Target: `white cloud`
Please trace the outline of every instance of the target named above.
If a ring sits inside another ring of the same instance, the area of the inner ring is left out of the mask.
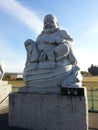
[[[37,34],[38,33],[40,33],[42,29],[42,22],[41,21],[34,11],[30,11],[30,10],[23,6],[18,2],[14,0],[0,0],[0,9],[1,9],[6,12],[17,18],[19,20],[32,30],[33,32]]]

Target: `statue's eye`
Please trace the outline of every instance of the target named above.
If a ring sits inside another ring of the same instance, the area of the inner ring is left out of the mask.
[[[49,23],[54,23],[54,21],[53,20],[49,20]]]
[[[48,19],[44,21],[44,25],[48,23],[53,23],[55,22],[51,19]]]

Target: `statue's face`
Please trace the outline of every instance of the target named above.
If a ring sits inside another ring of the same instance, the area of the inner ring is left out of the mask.
[[[58,26],[56,18],[51,15],[47,15],[44,20],[44,30],[48,30],[47,31],[49,30],[50,31],[54,29],[58,28]]]

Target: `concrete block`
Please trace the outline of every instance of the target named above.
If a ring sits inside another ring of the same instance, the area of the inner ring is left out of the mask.
[[[5,108],[3,107],[8,106],[8,102],[9,100],[8,101],[9,96],[9,92],[10,94],[12,90],[12,86],[8,84],[8,81],[0,81],[0,109]]]
[[[20,93],[19,92],[10,94],[9,99],[9,126],[24,128],[36,130],[87,130],[88,128],[88,112],[87,107],[88,109],[87,102],[86,93],[84,90],[84,96],[72,96],[74,95],[69,96],[53,93],[44,94],[32,93],[28,93],[24,92]]]

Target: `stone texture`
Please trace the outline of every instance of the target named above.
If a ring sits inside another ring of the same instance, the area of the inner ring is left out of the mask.
[[[71,43],[73,40],[67,32],[63,30],[60,30],[57,20],[53,15],[50,14],[45,16],[44,21],[43,31],[41,33],[37,38],[36,41],[29,39],[25,41],[25,46],[27,53],[27,57],[23,75],[23,79],[26,85],[27,86],[25,86],[18,91],[20,92],[10,94],[9,99],[9,125],[11,126],[24,128],[36,130],[87,130],[88,126],[88,118],[87,120],[88,115],[86,93],[85,89],[83,88],[84,95],[81,95],[80,91],[76,90],[82,88],[81,80],[82,80],[79,67],[77,65],[77,61],[74,55],[72,50]],[[65,89],[67,89],[68,87],[67,94]]]
[[[0,61],[0,82],[2,80],[4,73],[3,68],[3,66]]]
[[[58,23],[57,19],[53,15],[49,14],[45,16],[44,21],[43,29],[41,33],[38,36],[35,42],[31,39],[28,39],[24,42],[26,51],[27,51],[27,55],[26,62],[23,75],[23,79],[26,85],[26,86],[31,87],[39,87],[58,87],[58,86],[74,88],[78,88],[82,87],[82,76],[81,76],[79,67],[77,65],[77,61],[74,55],[72,48],[72,43],[73,39],[71,37],[65,30],[61,30]]]
[[[0,83],[0,87],[8,85],[8,81],[2,81],[1,79]]]
[[[26,93],[28,92],[22,93],[24,92],[20,93],[19,92],[10,94],[9,99],[10,99],[9,106],[9,125],[12,126],[17,127],[26,128],[34,130],[87,130],[88,128],[88,113],[87,106],[86,91],[84,91],[84,96],[69,96],[63,95],[56,93],[43,93],[45,94],[39,93],[40,94],[34,93]]]
[[[9,94],[12,90],[11,84],[10,86],[8,83],[8,81],[0,81],[0,109],[1,109],[6,106],[8,105],[8,100]]]

